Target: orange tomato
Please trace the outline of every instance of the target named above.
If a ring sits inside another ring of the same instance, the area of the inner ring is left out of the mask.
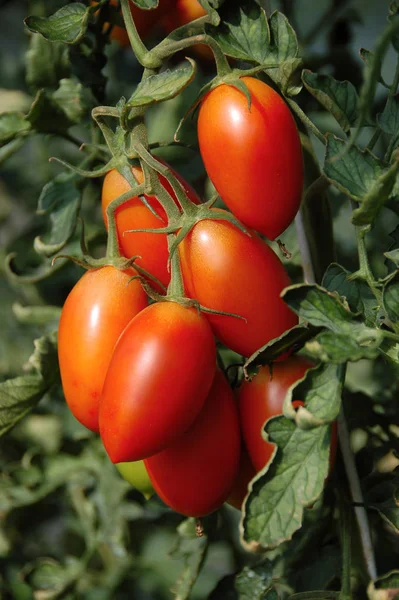
[[[61,313],[58,335],[58,353],[61,377],[65,398],[71,411],[79,422],[92,431],[98,432],[99,401],[108,367],[118,338],[131,319],[147,306],[147,298],[138,280],[129,281],[137,273],[132,269],[122,271],[110,266],[87,271],[73,288],[67,298]]]

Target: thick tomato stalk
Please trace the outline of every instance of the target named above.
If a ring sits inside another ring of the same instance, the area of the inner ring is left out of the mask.
[[[100,405],[100,434],[107,453],[113,463],[141,460],[162,450],[188,429],[202,408],[212,383],[216,366],[216,349],[212,331],[207,321],[196,308],[189,308],[173,302],[159,302],[151,305],[130,322],[119,339],[114,351],[105,380]]]
[[[140,232],[134,233],[124,233],[129,230],[136,229],[157,229],[167,226],[167,216],[159,201],[153,196],[145,196],[146,200],[159,216],[159,218],[153,214],[137,196],[133,197],[116,209],[115,216],[120,249],[123,255],[128,258],[137,255],[141,257],[137,259],[137,264],[145,269],[155,277],[163,284],[167,286],[170,280],[170,274],[167,267],[169,254],[166,234]],[[129,191],[130,185],[127,181],[115,168],[105,175],[102,191],[102,208],[104,223],[108,227],[108,221],[106,211],[109,204],[119,196]],[[182,185],[190,200],[195,204],[199,204],[200,200],[193,188],[177,173],[171,169]],[[160,175],[160,180],[163,186],[169,193],[178,206],[178,201],[172,188],[166,178]],[[141,167],[132,167],[133,176],[140,185],[144,179]]]
[[[99,431],[98,417],[99,401],[106,373],[116,342],[129,321],[147,306],[147,298],[138,280],[130,281],[133,276],[137,274],[133,269],[122,271],[110,265],[100,268],[87,271],[73,288],[67,298],[61,313],[58,335],[58,353],[61,377],[65,398],[72,413],[84,426],[95,432]]]
[[[243,318],[205,313],[218,339],[231,349],[247,357],[271,340],[298,323],[297,317],[288,307],[280,297],[281,291],[290,284],[289,278],[280,260],[270,247],[253,232],[244,233],[228,221],[206,219],[197,223],[180,244],[179,249],[185,288],[187,295],[198,300],[202,306],[216,310],[239,315]]]
[[[304,376],[307,370],[315,365],[302,357],[294,356],[284,361],[274,363],[271,370],[267,365],[261,368],[252,381],[243,383],[239,391],[239,401],[240,421],[243,438],[250,458],[256,470],[261,470],[270,461],[275,449],[275,445],[265,440],[262,435],[263,427],[266,421],[272,417],[282,414],[284,400],[289,387]],[[337,425],[333,422],[331,435],[330,454],[330,469],[335,459],[337,440]],[[302,404],[302,402],[294,400],[293,405]]]
[[[240,455],[240,434],[237,405],[231,389],[223,374],[218,370],[203,408],[190,428],[180,437],[161,452],[148,458],[144,461],[154,489],[164,502],[174,510],[186,516],[197,517],[204,516],[219,508],[228,496],[237,473]]]
[[[201,102],[198,120],[198,137],[201,155],[208,174],[224,202],[237,217],[246,225],[265,235],[272,240],[279,236],[293,220],[300,206],[303,183],[303,163],[300,140],[294,119],[288,107],[278,93],[260,80],[243,76],[242,80],[248,88],[251,96],[251,108],[244,93],[231,85],[222,84],[210,91]]]

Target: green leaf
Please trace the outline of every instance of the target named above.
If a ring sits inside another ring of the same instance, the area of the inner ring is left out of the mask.
[[[325,327],[336,333],[349,332],[350,328],[355,327],[362,329],[364,326],[357,316],[352,313],[342,302],[336,294],[329,292],[325,289],[315,284],[297,284],[285,289],[282,296],[287,304],[300,316],[305,320],[317,327]]]
[[[25,19],[25,23],[29,30],[35,33],[39,33],[46,39],[53,42],[62,42],[70,44],[77,44],[84,36],[86,32],[90,11],[84,4],[77,2],[73,2],[63,7],[49,17],[30,16]]]
[[[384,333],[380,330],[366,326],[359,316],[352,313],[342,302],[336,294],[331,293],[318,285],[299,284],[286,289],[283,294],[284,301],[300,316],[314,326],[328,328],[330,332],[322,332],[311,342],[306,345],[306,349],[315,358],[339,364],[343,363],[348,360],[357,360],[364,358],[375,357],[378,349],[384,338]]]
[[[51,386],[57,377],[58,371],[58,364],[56,340],[56,332],[35,340],[35,350],[29,360],[29,365],[34,372],[25,375],[4,381],[0,383],[0,437],[8,431],[26,415],[39,401]]]
[[[178,528],[179,538],[176,546],[171,553],[174,558],[184,558],[184,567],[173,589],[176,598],[180,600],[189,600],[192,588],[196,581],[204,563],[209,545],[208,536],[197,537],[195,519],[187,519],[181,523]]]
[[[45,133],[65,135],[68,129],[72,124],[64,112],[47,94],[44,89],[38,92],[33,102],[30,110],[26,117],[34,130],[40,133]]]
[[[235,587],[239,600],[266,600],[266,598],[271,600],[273,596],[268,594],[274,591],[275,593],[273,578],[273,564],[269,561],[265,561],[260,565],[252,567],[245,566],[241,572],[236,575],[235,582]],[[278,598],[278,595],[274,596]]]
[[[356,146],[351,146],[347,151],[347,145],[345,141],[330,134],[327,137],[327,144],[324,168],[324,172],[329,181],[344,193],[355,200],[360,201],[372,190],[374,185],[383,172],[383,163],[367,150],[363,151]]]
[[[399,596],[399,570],[393,570],[388,573],[377,578],[368,585],[367,592],[369,600],[398,600]]]
[[[380,127],[384,132],[394,137],[394,142],[392,148],[393,149],[397,147],[399,142],[399,95],[393,97],[389,96],[386,104],[382,113],[378,115],[377,119]]]
[[[389,280],[384,287],[383,292],[383,305],[388,317],[393,324],[397,324],[399,320],[399,270]]]
[[[49,213],[50,223],[50,234],[45,236],[44,239],[37,237],[34,242],[34,249],[40,254],[46,256],[52,256],[60,251],[69,240],[75,231],[78,213],[80,208],[81,200],[81,194],[76,185],[77,178],[75,174],[66,173],[62,173],[44,186],[39,199],[38,210],[38,214]]]
[[[70,69],[67,46],[61,43],[50,42],[41,36],[37,35],[32,35],[30,39],[29,49],[26,54],[26,80],[29,87],[36,91],[42,88],[56,88],[60,80],[70,74]]]
[[[94,105],[94,101],[91,97],[89,91],[80,83],[72,79],[62,79],[59,83],[59,88],[52,94],[52,98],[56,105],[64,112],[70,122],[80,123],[88,112]]]
[[[338,366],[331,364],[321,364],[314,368],[307,370],[303,379],[291,386],[287,392],[284,403],[284,413],[286,417],[294,419],[299,427],[303,429],[307,429],[330,423],[336,419],[339,413],[341,402],[341,398],[344,379],[344,370],[342,366]],[[302,400],[305,406],[300,406],[295,410],[292,404],[293,400]]]
[[[272,340],[255,352],[244,364],[244,373],[247,378],[251,374],[255,374],[257,370],[256,367],[267,364],[272,362],[282,354],[294,348],[296,350],[303,346],[307,341],[315,336],[320,329],[312,327],[307,327],[303,325],[298,325],[286,331],[279,337]]]
[[[159,0],[131,0],[137,7],[145,10],[158,8],[157,7],[159,3]]]
[[[366,339],[367,344],[360,344],[355,337],[352,338],[343,333],[339,334],[331,332],[322,332],[311,342],[306,345],[306,350],[316,362],[318,360],[340,365],[350,361],[354,362],[363,359],[373,359],[377,357],[379,353],[379,346],[383,337],[377,334],[374,337],[370,332],[370,339]]]
[[[360,56],[367,66],[369,69],[372,65],[374,60],[374,53],[362,47],[359,51]],[[381,75],[380,74],[379,81],[384,87],[385,87],[389,89],[390,86],[386,83]]]
[[[271,418],[266,424],[265,429],[269,441],[277,445],[277,451],[272,462],[251,481],[250,493],[245,502],[242,520],[243,542],[250,550],[270,549],[276,547],[284,541],[289,540],[302,524],[304,507],[312,505],[321,493],[329,470],[330,426],[326,425],[309,430],[298,429],[294,422],[282,416]]]
[[[173,98],[179,94],[194,78],[196,70],[195,62],[188,58],[186,62],[182,66],[173,70],[168,69],[161,73],[149,77],[139,84],[127,104],[127,107],[142,106],[151,104]]]
[[[221,47],[224,53],[235,58],[263,64],[268,58],[270,32],[265,12],[255,1],[250,0],[232,5],[225,4],[220,13],[222,21],[218,27],[211,26],[207,24],[205,29],[218,43]]]
[[[270,16],[270,58],[272,57],[280,64],[279,69],[264,69],[268,75],[282,90],[284,94],[292,96],[298,94],[303,87],[297,83],[291,84],[291,80],[294,73],[303,62],[298,56],[298,41],[294,30],[283,13],[276,11]]]
[[[334,117],[345,132],[349,131],[351,127],[355,125],[357,117],[357,110],[358,96],[355,87],[348,81],[338,81],[329,75],[317,74],[307,70],[302,70],[302,80],[306,88]]]
[[[376,472],[371,474],[363,483],[365,490],[365,501],[367,506],[377,511],[384,520],[393,528],[396,533],[399,533],[399,467],[392,472],[380,473]]]
[[[351,273],[338,264],[332,263],[328,268],[323,278],[322,285],[329,291],[337,293],[345,299],[348,304],[351,311],[362,313],[365,319],[365,324],[371,327],[375,326],[377,313],[377,302],[374,295],[365,281],[358,279],[351,279]]]
[[[389,169],[386,169],[378,178],[374,183],[368,193],[362,198],[360,207],[354,210],[352,216],[352,222],[356,225],[362,226],[372,224],[383,205],[384,205],[390,196],[396,182],[399,169],[399,156],[397,155],[394,162]]]
[[[31,130],[31,126],[23,113],[16,112],[0,113],[0,146],[4,146],[4,145],[18,137],[28,135]]]

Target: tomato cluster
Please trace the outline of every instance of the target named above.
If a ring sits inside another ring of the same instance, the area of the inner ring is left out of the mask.
[[[281,299],[281,291],[291,283],[282,263],[260,233],[274,239],[292,222],[300,202],[303,181],[301,146],[293,117],[281,97],[271,88],[257,79],[245,77],[235,85],[219,84],[202,99],[198,123],[198,139],[204,165],[219,194],[234,216],[226,210],[198,207],[201,198],[179,174],[169,168],[192,207],[181,205],[168,178],[158,175],[158,195],[132,196],[113,212],[120,254],[129,259],[136,255],[136,266],[158,280],[150,294],[154,302],[149,304],[134,267],[119,270],[120,258],[86,273],[71,291],[63,308],[59,331],[59,360],[65,399],[76,418],[89,429],[100,433],[105,450],[125,478],[148,495],[154,489],[166,504],[184,515],[199,517],[214,511],[226,500],[238,508],[247,493],[249,480],[272,458],[273,446],[262,438],[263,423],[271,416],[280,413],[287,388],[311,366],[301,358],[292,357],[274,364],[272,376],[265,366],[251,383],[242,383],[237,401],[223,373],[217,367],[216,339],[245,358],[298,323],[296,316]],[[170,282],[168,235],[156,231],[168,225],[170,206],[163,204],[162,188],[169,194],[176,213],[183,215],[175,230],[192,225],[177,247],[171,286],[165,296],[165,288]],[[130,190],[130,185],[116,168],[105,176],[102,192],[103,222],[108,229],[109,203]],[[177,1],[174,27],[198,16],[190,12],[188,0]],[[138,28],[143,17],[164,18],[168,2],[161,0],[156,13],[134,16]],[[140,167],[132,166],[132,175],[139,185],[145,179]],[[252,101],[241,89],[245,85]]]

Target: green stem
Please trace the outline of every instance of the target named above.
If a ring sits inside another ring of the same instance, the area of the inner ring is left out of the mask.
[[[170,283],[168,287],[167,294],[169,296],[185,298],[185,293],[183,279],[181,269],[180,257],[179,252],[173,252],[171,259],[171,278]],[[168,234],[168,246],[170,250],[173,244],[175,236],[174,234]]]
[[[202,33],[197,35],[177,41],[167,40],[163,41],[151,51],[158,57],[163,60],[176,53],[189,47],[200,44],[205,44],[209,46],[214,55],[218,77],[222,77],[232,72],[232,70],[225,55],[222,51],[219,45],[211,36]]]
[[[176,219],[180,216],[180,211],[170,195],[162,185],[158,177],[157,173],[161,174],[169,179],[170,170],[166,167],[167,173],[165,173],[165,166],[154,157],[151,154],[144,146],[141,142],[137,142],[133,147],[142,161],[143,172],[149,177],[150,189],[151,187],[150,193],[154,194],[164,209],[167,215],[169,224],[171,220]]]
[[[380,306],[382,302],[382,295],[379,289],[377,288],[375,280],[369,264],[365,240],[366,230],[363,226],[354,226],[356,235],[359,260],[359,267],[358,276],[359,276],[366,281]],[[356,205],[352,199],[352,209],[356,209]]]
[[[129,5],[129,0],[121,0],[121,5],[122,13],[130,42],[137,59],[143,67],[146,67],[152,69],[157,69],[162,65],[162,61],[158,60],[155,54],[147,50],[138,33],[133,19]]]
[[[342,406],[338,419],[338,431],[339,443],[352,499],[355,504],[354,510],[358,525],[363,553],[369,578],[373,581],[377,576],[377,572],[370,531],[359,479],[353,454],[350,445],[349,434]]]
[[[372,151],[374,147],[378,141],[381,134],[381,131],[379,127],[377,127],[372,136],[368,144],[367,145],[367,150]]]
[[[144,184],[142,184],[131,188],[131,189],[114,200],[109,204],[106,211],[108,223],[108,233],[106,253],[107,258],[111,261],[120,257],[119,244],[116,222],[116,210],[119,206],[133,197],[144,193]]]
[[[325,137],[322,133],[310,119],[306,115],[295,101],[287,97],[285,100],[303,123],[323,144],[325,146],[327,142]]]
[[[348,507],[339,493],[340,507],[340,533],[342,553],[342,564],[341,591],[339,596],[339,600],[352,600],[351,583],[351,515]]]

